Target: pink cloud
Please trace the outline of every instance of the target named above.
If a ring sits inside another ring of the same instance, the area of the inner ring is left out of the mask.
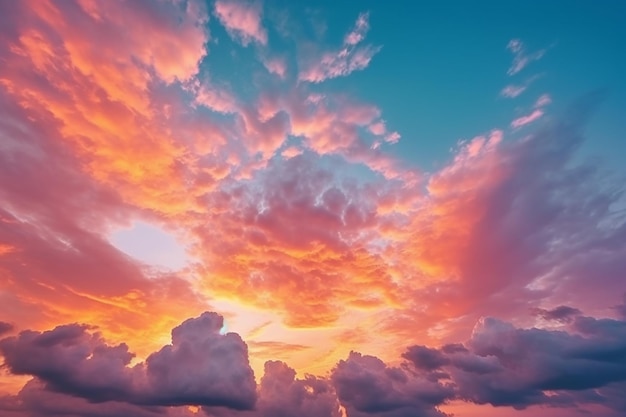
[[[274,74],[282,78],[286,77],[287,69],[287,64],[285,59],[280,57],[275,57],[273,58],[265,59],[262,61],[267,70],[272,74]]]
[[[398,142],[401,137],[399,133],[395,132],[391,132],[385,136],[385,141],[388,143],[394,144]]]
[[[344,39],[344,45],[355,45],[359,43],[364,39],[366,35],[369,30],[369,13],[361,13],[358,17],[354,27],[352,31],[347,34]]]
[[[369,130],[375,135],[380,136],[384,135],[386,133],[386,129],[385,122],[383,121],[379,121],[374,123],[369,126]]]
[[[548,105],[552,102],[550,95],[546,94],[542,94],[537,100],[534,105],[535,108],[540,108],[544,107]]]
[[[292,158],[301,154],[302,154],[302,150],[299,148],[295,146],[290,146],[282,151],[281,154],[284,158]]]
[[[262,16],[262,6],[260,2],[250,2],[243,0],[216,0],[214,11],[216,15],[233,39],[237,39],[242,45],[247,46],[250,42],[254,41],[263,45],[267,45],[267,33],[261,22]]]
[[[381,50],[381,46],[374,46],[370,45],[360,46],[369,28],[369,15],[365,13],[359,16],[352,31],[348,33],[344,39],[342,47],[337,51],[324,52],[317,56],[311,58],[307,57],[301,63],[301,69],[298,78],[300,80],[315,83],[323,82],[324,80],[348,75],[352,72],[365,69],[369,64],[372,58]]]
[[[515,128],[519,128],[535,121],[542,117],[544,114],[543,110],[539,109],[534,109],[530,114],[514,119],[511,123],[511,127]]]
[[[220,113],[234,113],[237,111],[238,107],[236,99],[234,95],[225,89],[206,83],[195,87],[195,102],[209,108],[210,109]]]

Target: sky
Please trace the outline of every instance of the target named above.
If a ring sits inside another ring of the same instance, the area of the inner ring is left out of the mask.
[[[626,99],[626,3],[619,1],[391,1],[110,0],[0,1],[0,415],[10,417],[517,417],[624,416],[626,384]]]

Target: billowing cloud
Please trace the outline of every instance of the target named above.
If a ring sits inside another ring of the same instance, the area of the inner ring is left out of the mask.
[[[4,334],[8,333],[14,329],[14,326],[10,323],[0,321],[0,335],[4,335]]]
[[[268,38],[267,32],[262,25],[262,6],[260,2],[250,2],[243,0],[219,0],[215,2],[214,12],[218,19],[224,26],[233,39],[238,40],[242,45],[246,46],[251,42],[257,42],[263,45],[267,44]]]
[[[44,383],[48,389],[83,398],[91,402],[117,401],[140,405],[155,405],[159,406],[188,405],[222,406],[238,409],[253,408],[256,398],[254,374],[248,363],[247,347],[238,335],[233,333],[220,334],[224,318],[214,313],[204,313],[200,317],[187,320],[172,330],[172,343],[147,357],[146,362],[130,367],[130,363],[134,356],[124,343],[115,346],[107,344],[98,333],[90,333],[88,326],[75,324],[60,326],[47,332],[25,331],[16,336],[0,340],[0,352],[4,357],[6,365],[13,374],[35,376]]]
[[[435,380],[429,380],[400,368],[390,367],[376,357],[364,355],[352,352],[346,360],[340,361],[330,377],[337,391],[338,398],[344,406],[349,417],[383,416],[388,417],[419,416],[445,417],[444,413],[440,412],[437,407],[453,396],[454,392],[452,388]]]
[[[447,344],[437,348],[420,345],[409,346],[396,367],[374,356],[351,352],[347,358],[338,362],[328,377],[307,376],[297,379],[295,371],[283,362],[268,361],[258,386],[249,367],[245,344],[235,333],[220,334],[223,318],[212,312],[187,320],[172,331],[172,344],[151,355],[145,363],[129,366],[132,356],[125,344],[109,345],[86,325],[66,325],[47,332],[26,331],[0,341],[0,349],[10,372],[36,376],[17,395],[0,397],[0,409],[16,416],[56,414],[113,417],[127,413],[146,417],[154,415],[189,416],[191,410],[184,407],[164,408],[164,406],[201,405],[206,415],[222,417],[263,417],[300,415],[313,417],[345,415],[349,417],[420,415],[438,417],[447,415],[440,409],[453,400],[521,409],[536,405],[567,407],[601,404],[619,414],[624,408],[620,388],[626,385],[626,321],[584,316],[577,309],[560,307],[550,312],[562,317],[566,310],[576,316],[571,320],[563,321],[561,329],[519,328],[495,318],[483,318],[476,324],[469,340],[462,344]]]
[[[464,345],[449,345],[436,349],[419,346],[411,347],[404,356],[419,369],[429,371],[433,376],[453,381],[456,394],[459,398],[480,404],[488,403],[495,406],[511,406],[519,410],[537,404],[568,407],[578,404],[591,404],[601,401],[599,397],[591,394],[597,389],[609,398],[615,392],[612,387],[623,383],[626,378],[626,346],[624,336],[626,325],[624,321],[577,316],[569,326],[568,331],[516,328],[510,324],[491,318],[482,319],[475,327],[470,340]],[[621,410],[616,404],[615,411]],[[612,404],[616,398],[607,403]]]
[[[361,45],[369,29],[369,13],[362,13],[358,17],[354,27],[345,37],[340,50],[324,52],[320,54],[309,54],[301,59],[301,66],[298,78],[303,81],[314,83],[319,83],[325,80],[347,75],[355,71],[362,70],[367,67],[374,56],[381,50],[381,46]]]
[[[44,383],[36,379],[32,379],[26,383],[17,395],[0,397],[0,410],[5,417],[46,417],[50,416],[67,417],[79,416],[84,417],[118,417],[125,416],[148,417],[192,417],[198,415],[182,407],[170,407],[140,406],[122,402],[110,401],[102,403],[96,403],[90,402],[83,398],[68,395],[47,389]]]
[[[317,417],[321,416],[340,417],[340,405],[332,386],[327,380],[309,375],[302,379],[296,378],[296,372],[283,362],[275,361],[268,361],[265,365],[265,373],[259,384],[259,400],[257,406],[260,417],[284,417],[296,415],[304,417]]]

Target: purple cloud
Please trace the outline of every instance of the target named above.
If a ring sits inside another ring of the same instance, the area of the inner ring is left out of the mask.
[[[25,331],[14,337],[6,338],[0,341],[0,350],[11,373],[18,375],[31,375],[37,377],[51,390],[83,398],[91,402],[115,401],[141,405],[169,406],[176,405],[195,405],[222,406],[237,409],[253,408],[256,398],[256,385],[253,373],[248,362],[247,347],[238,335],[233,333],[219,334],[223,323],[222,317],[214,313],[204,313],[200,317],[187,320],[172,330],[172,344],[150,355],[145,362],[129,367],[133,355],[123,343],[116,346],[108,345],[98,333],[91,333],[88,326],[75,324],[60,326],[45,332]]]
[[[482,319],[476,326],[469,341],[464,346],[456,345],[433,349],[420,346],[411,347],[403,356],[414,364],[417,369],[430,372],[434,378],[443,377],[453,381],[456,398],[480,404],[490,404],[494,406],[511,406],[519,410],[537,404],[561,406],[599,402],[599,400],[585,400],[584,394],[599,389],[605,389],[607,398],[614,384],[623,384],[626,380],[626,321],[577,316],[572,322],[567,332],[534,328],[528,329],[517,328],[510,324],[493,318]],[[577,309],[561,308],[551,312],[561,317],[567,311],[571,316]]]
[[[339,362],[331,375],[331,380],[336,389],[339,400],[346,409],[349,417],[377,416],[382,417],[406,417],[418,415],[428,417],[442,417],[446,415],[436,408],[455,395],[451,386],[441,383],[435,379],[429,379],[417,374],[409,372],[401,368],[390,367],[376,357],[364,355],[355,352],[351,352],[348,358]]]
[[[534,314],[546,320],[551,320],[568,323],[572,321],[574,317],[581,314],[580,310],[572,307],[566,306],[559,306],[551,310],[549,310],[538,308],[533,310]]]
[[[10,323],[0,321],[0,336],[7,333],[11,332],[14,328],[14,326]]]

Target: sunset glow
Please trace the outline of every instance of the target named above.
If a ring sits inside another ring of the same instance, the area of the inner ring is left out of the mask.
[[[616,417],[626,415],[626,134],[626,2],[557,2],[367,1],[199,0],[0,0],[0,361],[0,415],[10,417],[446,417],[565,417],[582,415]]]

